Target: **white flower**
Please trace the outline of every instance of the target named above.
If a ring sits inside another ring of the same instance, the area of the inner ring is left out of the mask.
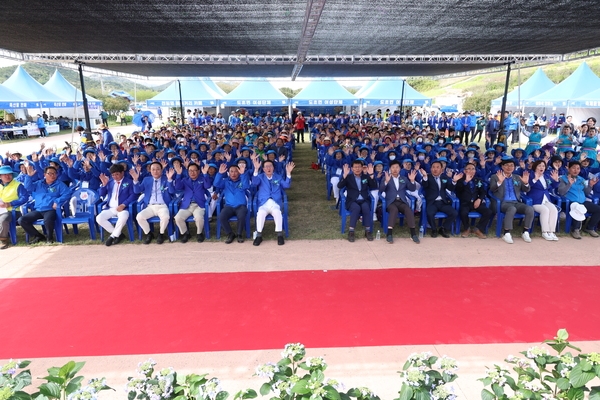
[[[154,369],[152,368],[156,365],[156,361],[151,358],[146,361],[138,363],[138,372],[142,374],[142,375],[146,375]]]
[[[529,348],[526,353],[526,357],[531,359],[535,359],[536,357],[549,355],[549,353],[547,349],[538,347],[539,346],[536,346]]]
[[[410,367],[406,370],[400,372],[401,380],[410,386],[414,386],[417,387],[421,385],[421,382],[424,382],[426,378],[426,374],[424,374],[422,370],[416,367]]]
[[[529,390],[535,392],[543,391],[545,389],[541,383],[540,383],[536,380],[528,382],[524,382],[524,387]]]
[[[458,368],[457,362],[455,359],[448,357],[444,355],[443,357],[439,358],[435,365],[435,368],[440,369],[441,369],[443,373],[445,373],[450,376],[455,375]]]
[[[335,379],[328,378],[325,382],[326,384],[331,386],[339,392],[345,392],[346,390],[345,385],[341,382]]]
[[[268,363],[257,366],[255,371],[256,375],[262,378],[268,378],[269,380],[273,379],[275,373],[279,372],[279,368],[276,364],[268,362]]]
[[[309,368],[312,367],[316,367],[320,366],[324,367],[321,369],[325,369],[327,365],[323,357],[311,357],[306,360],[306,364]]]
[[[204,384],[199,387],[199,396],[205,398],[212,400],[215,400],[218,393],[222,391],[222,387],[221,387],[219,379],[215,378],[212,378]]]
[[[361,393],[361,397],[365,398],[376,397],[376,394],[368,388],[366,387],[357,387],[359,388],[355,388]]]
[[[303,344],[299,343],[290,343],[285,345],[284,349],[285,350],[281,353],[283,358],[293,358],[298,355],[301,356],[300,358],[304,357],[305,353],[305,348]]]
[[[498,369],[486,369],[486,373],[487,377],[491,379],[491,383],[495,383],[501,386],[502,386],[506,383],[506,379],[504,375],[509,372],[498,367],[496,368]]]
[[[436,387],[435,387],[433,391],[431,393],[431,399],[434,400],[454,400],[456,397],[453,386],[449,385],[440,385]]]

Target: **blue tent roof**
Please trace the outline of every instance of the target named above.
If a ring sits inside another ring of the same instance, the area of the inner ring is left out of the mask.
[[[250,80],[244,81],[228,94],[220,100],[221,107],[240,107],[247,106],[260,107],[287,106],[290,100],[284,95],[269,82],[265,80]]]
[[[570,100],[573,100],[593,91],[600,88],[600,78],[594,74],[587,64],[584,61],[572,74],[563,81],[552,88],[541,94],[525,100],[521,103],[525,106],[538,106],[567,107]]]
[[[82,92],[66,80],[57,69],[47,83],[43,85],[46,89],[62,98],[66,103],[66,107],[74,107],[75,101],[78,107],[83,106],[83,101]],[[101,106],[103,102],[88,95],[86,95],[87,100],[89,105]]]
[[[356,97],[360,99],[362,94],[366,92],[370,87],[374,85],[377,81],[373,80],[374,81],[369,81],[358,90],[354,95]]]
[[[40,102],[42,107],[55,108],[62,107],[66,107],[64,99],[51,92],[29,75],[21,66],[17,66],[15,72],[2,84],[6,87],[17,93],[29,102]],[[39,103],[36,107],[40,107]]]
[[[210,79],[207,78],[203,79],[199,79],[201,80],[214,92],[218,95],[219,95],[219,99],[224,97],[228,94],[223,90],[213,81]]]
[[[335,80],[328,80],[326,81],[312,81],[292,99],[292,103],[296,106],[302,106],[327,105],[331,106],[346,105],[359,105],[359,100],[349,92]]]
[[[216,99],[221,98],[220,94],[216,93],[203,81],[195,79],[189,80],[180,80],[181,86],[181,96],[183,106],[199,106],[216,107],[217,103]],[[147,107],[156,107],[160,106],[169,107],[179,107],[180,103],[179,86],[178,82],[174,81],[171,85],[154,97],[146,101]]]
[[[404,85],[404,96],[402,96],[403,90],[402,91],[403,80],[382,80],[378,81],[367,90],[360,96],[363,100],[363,105],[380,106],[400,106],[401,101],[404,106],[419,106],[431,104],[431,99],[423,95],[414,89],[406,82]]]
[[[529,99],[545,92],[549,90],[555,86],[554,82],[550,81],[540,66],[528,80],[521,84],[520,89],[520,95],[521,103],[525,99]],[[506,106],[519,106],[519,88],[518,86],[507,94]],[[492,106],[502,106],[502,97],[492,100]]]
[[[27,108],[40,108],[40,102],[30,102],[26,101],[23,97],[6,87],[0,84],[0,108],[4,109]]]
[[[573,100],[569,102],[570,107],[589,108],[600,108],[600,89],[591,92]]]

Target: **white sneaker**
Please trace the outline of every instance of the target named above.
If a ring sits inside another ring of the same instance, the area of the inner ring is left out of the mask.
[[[378,221],[377,216],[376,214],[373,214],[373,221]]]
[[[532,241],[530,237],[529,232],[525,231],[522,235],[523,240],[528,243],[532,243],[530,242]]]
[[[511,234],[506,232],[502,238],[505,242],[509,244],[513,244],[513,240]]]
[[[551,234],[552,233],[542,232],[542,236],[545,240],[549,241],[553,241],[554,240]]]
[[[554,232],[550,232],[549,234],[551,235],[553,241],[558,241],[559,239]]]

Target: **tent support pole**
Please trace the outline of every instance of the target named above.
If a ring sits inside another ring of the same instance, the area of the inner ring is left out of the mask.
[[[77,61],[78,65],[79,75],[82,95],[83,105],[84,114],[86,127],[85,130],[86,142],[89,142],[93,143],[93,139],[91,133],[91,125],[88,107],[88,103],[85,90],[84,83],[84,79],[83,75],[82,68],[83,63]]]
[[[504,94],[503,94],[501,110],[500,122],[499,126],[502,132],[504,132],[503,124],[504,122],[504,116],[506,109],[507,94],[508,92],[509,83],[511,68],[511,64],[515,61],[508,63],[507,64],[507,71],[505,85]]]
[[[405,88],[405,84],[406,80],[404,78],[402,81],[402,89],[400,105],[400,124],[401,124],[404,118],[403,108],[403,104]]]
[[[183,127],[184,123],[184,117],[185,119],[183,104],[182,100],[181,85],[180,80],[176,81],[178,82],[180,102],[181,121],[181,124]]]

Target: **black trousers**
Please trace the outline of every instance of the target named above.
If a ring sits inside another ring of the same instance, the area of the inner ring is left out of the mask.
[[[304,144],[304,133],[305,133],[304,129],[296,129],[295,131],[296,139],[296,143],[300,143],[300,139]]]
[[[445,230],[450,231],[452,224],[456,219],[459,213],[453,208],[451,204],[445,204],[442,200],[437,200],[432,203],[426,205],[427,209],[426,211],[427,215],[428,221],[432,228],[432,230],[436,229],[435,216],[436,212],[441,212],[445,213],[448,217],[443,222],[442,226]]]
[[[57,217],[56,210],[50,210],[41,212],[34,210],[20,217],[18,220],[19,225],[23,228],[28,235],[32,237],[36,237],[44,238],[44,235],[35,228],[33,224],[39,219],[43,219],[45,228],[49,238],[53,238],[54,226]]]
[[[237,235],[241,237],[245,225],[246,217],[248,210],[246,205],[236,207],[226,206],[221,210],[219,217],[219,221],[226,235],[228,235],[233,232],[229,221],[230,217],[237,216]]]
[[[586,209],[588,213],[593,214],[589,218],[587,225],[587,230],[594,230],[597,226],[600,221],[600,206],[588,201],[582,203]],[[583,221],[577,221],[573,220],[574,229],[581,229]]]
[[[393,228],[400,212],[404,214],[404,217],[409,228],[415,228],[415,219],[413,210],[411,209],[409,205],[403,202],[398,199],[396,199],[387,205],[387,210],[389,214],[388,221],[388,226]]]

